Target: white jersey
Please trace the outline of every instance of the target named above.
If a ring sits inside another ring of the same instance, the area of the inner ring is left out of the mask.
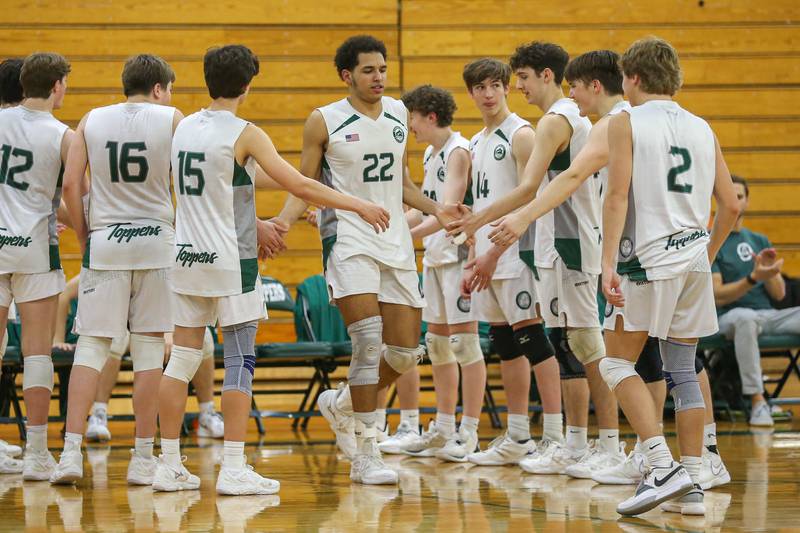
[[[170,189],[170,161],[174,108],[151,103],[120,103],[91,110],[87,117],[84,131],[91,173],[91,184],[88,203],[88,222],[90,233],[83,264],[87,268],[106,270],[132,270],[166,268],[171,266],[174,243],[174,213]]]
[[[41,273],[61,268],[56,227],[56,212],[61,202],[61,186],[63,171],[61,148],[64,135],[68,127],[48,112],[32,110],[21,105],[0,110],[0,274],[13,273]]]
[[[444,202],[445,180],[447,173],[447,163],[452,152],[456,149],[461,149],[469,151],[469,141],[458,132],[453,132],[439,151],[434,153],[433,145],[428,145],[423,158],[424,176],[422,188],[425,195],[435,201]],[[423,243],[425,250],[423,261],[424,266],[434,267],[459,262],[459,246],[453,244],[451,239],[446,236],[446,230],[442,229],[424,238]],[[469,188],[465,197],[471,197]]]
[[[519,242],[522,251],[528,251],[533,243],[535,267],[553,268],[556,258],[560,257],[565,266],[569,269],[595,274],[600,274],[601,251],[601,236],[600,231],[601,217],[600,189],[597,176],[584,181],[578,189],[563,203],[537,221],[535,227],[529,228],[527,237]],[[572,132],[568,146],[561,152],[555,155],[539,187],[539,193],[562,172],[567,169],[587,142],[591,127],[589,119],[581,116],[577,105],[571,98],[561,98],[548,109],[547,114],[561,115],[569,122]]]
[[[683,109],[675,101],[653,100],[626,110],[630,117],[632,131],[633,157],[632,177],[625,225],[620,243],[618,271],[635,279],[657,280],[674,278],[687,271],[710,272],[706,248],[709,238],[707,227],[715,178],[716,153],[714,135],[707,122]]]
[[[354,212],[326,208],[321,211],[319,228],[323,246],[323,265],[327,264],[327,258],[335,245],[337,257],[342,260],[356,255],[365,255],[390,267],[405,270],[417,270],[413,244],[403,210],[403,160],[408,135],[407,110],[401,100],[383,96],[381,115],[375,120],[355,110],[346,98],[318,109],[326,123],[328,134],[328,143],[322,162],[322,182],[336,190],[381,205],[389,212],[391,220],[388,230],[379,234]]]
[[[608,167],[603,167],[597,172],[598,176],[600,189],[601,205],[604,198],[604,194],[608,186]],[[629,102],[622,100],[613,106],[606,116],[609,117],[613,116],[621,112],[631,109]]]
[[[175,268],[173,276],[174,291],[181,294],[209,297],[231,296],[254,291],[258,275],[256,219],[254,182],[255,161],[250,157],[242,167],[236,162],[234,147],[242,132],[249,123],[227,111],[212,111],[204,109],[183,119],[175,131],[172,146],[172,166],[175,174],[177,203],[176,220]]]
[[[483,210],[513,190],[518,184],[517,163],[513,155],[512,146],[514,134],[522,127],[531,127],[529,122],[512,113],[493,131],[489,131],[485,128],[471,138],[470,145],[472,160],[472,187],[475,211]],[[514,243],[499,258],[493,280],[517,278],[523,265],[520,255],[518,243]],[[488,237],[493,228],[488,224],[478,229],[475,235],[475,249],[476,257],[484,254],[493,246]]]

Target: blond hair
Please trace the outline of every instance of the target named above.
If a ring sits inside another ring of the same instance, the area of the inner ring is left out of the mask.
[[[677,52],[673,46],[665,40],[652,36],[635,41],[625,52],[621,57],[620,64],[626,77],[639,76],[641,89],[645,92],[651,94],[664,94],[673,95],[678,92],[682,84],[682,75]]]

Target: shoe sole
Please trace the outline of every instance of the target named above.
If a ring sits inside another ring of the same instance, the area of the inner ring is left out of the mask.
[[[627,478],[598,478],[593,475],[591,479],[597,483],[603,485],[637,485],[641,481],[641,477],[637,479]]]
[[[467,457],[465,456],[459,457],[451,455],[443,454],[436,454],[435,457],[443,461],[457,463],[464,463],[468,462]]]
[[[148,480],[145,480],[133,478],[127,478],[127,484],[131,486],[149,486],[153,484],[153,480],[152,479]]]
[[[154,491],[163,492],[175,492],[185,490],[199,490],[199,485],[195,486],[187,484],[176,484],[169,487],[155,482],[151,485]]]
[[[429,448],[419,451],[403,450],[404,454],[415,457],[436,457],[436,452],[440,448]]]
[[[56,480],[51,479],[50,482],[54,485],[67,485],[74,484],[78,481],[82,479],[82,474],[72,473],[63,475]]]
[[[371,480],[360,479],[362,480],[356,482],[360,483],[364,485],[398,485],[398,476],[394,476],[396,477]]]
[[[263,489],[252,491],[240,490],[242,491],[229,490],[217,488],[216,491],[218,495],[229,496],[236,496],[259,495],[271,495],[276,494],[280,491],[280,487],[274,489]]]
[[[625,516],[633,516],[645,513],[659,506],[665,502],[679,497],[691,491],[694,487],[690,479],[685,484],[678,487],[672,492],[663,494],[663,495],[653,500],[641,503],[635,507],[622,511],[618,505],[617,509],[618,513]]]
[[[730,483],[731,479],[730,473],[727,471],[721,476],[716,476],[709,482],[701,484],[701,488],[704,490],[709,490],[713,488],[718,487]]]

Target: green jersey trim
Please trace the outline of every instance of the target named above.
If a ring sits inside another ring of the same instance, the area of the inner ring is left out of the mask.
[[[570,150],[568,146],[564,151],[555,155],[550,164],[548,170],[560,172],[567,170],[569,167],[571,162],[570,159]]]
[[[323,239],[322,240],[322,252],[323,270],[326,270],[327,260],[329,256],[332,251],[337,238],[337,235],[332,235]]]
[[[498,129],[493,132],[506,142],[510,144],[510,142],[503,132],[499,129]]]
[[[82,261],[82,266],[86,268],[90,268],[90,251],[91,237],[89,236],[86,241],[85,250]]]
[[[383,115],[387,118],[396,122],[404,127],[405,127],[405,123],[393,116],[387,112],[384,112]]]
[[[258,262],[256,258],[249,259],[240,259],[240,267],[242,286],[242,293],[247,293],[255,290],[256,280],[259,274]]]
[[[247,186],[252,185],[252,180],[245,168],[241,166],[234,160],[234,169],[232,183],[232,187],[243,186]]]
[[[625,262],[619,262],[617,266],[617,273],[620,275],[626,275],[633,281],[646,281],[648,280],[645,269],[641,265],[638,259],[635,257]]]
[[[56,245],[49,245],[49,264],[50,270],[58,270],[62,268],[60,261],[59,247],[56,243]],[[88,248],[88,241],[87,243],[87,250]]]
[[[332,135],[336,133],[342,129],[356,121],[360,118],[358,115],[354,114],[345,120],[342,124],[332,131],[329,135]]]
[[[554,246],[558,254],[568,269],[573,270],[581,271],[581,255],[580,240],[576,238],[554,238]]]
[[[534,251],[530,250],[520,250],[519,255],[520,259],[530,268],[533,273],[536,280],[538,281],[539,279],[538,271],[535,265],[534,258]]]

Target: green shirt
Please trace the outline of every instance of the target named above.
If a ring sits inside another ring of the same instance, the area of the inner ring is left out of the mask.
[[[766,236],[742,228],[740,232],[731,232],[721,248],[712,267],[712,272],[721,274],[723,283],[732,283],[740,280],[752,272],[756,255],[763,249],[772,247]],[[772,305],[763,283],[759,282],[737,301],[718,308],[719,316],[734,308],[742,307],[753,309],[771,309]]]

